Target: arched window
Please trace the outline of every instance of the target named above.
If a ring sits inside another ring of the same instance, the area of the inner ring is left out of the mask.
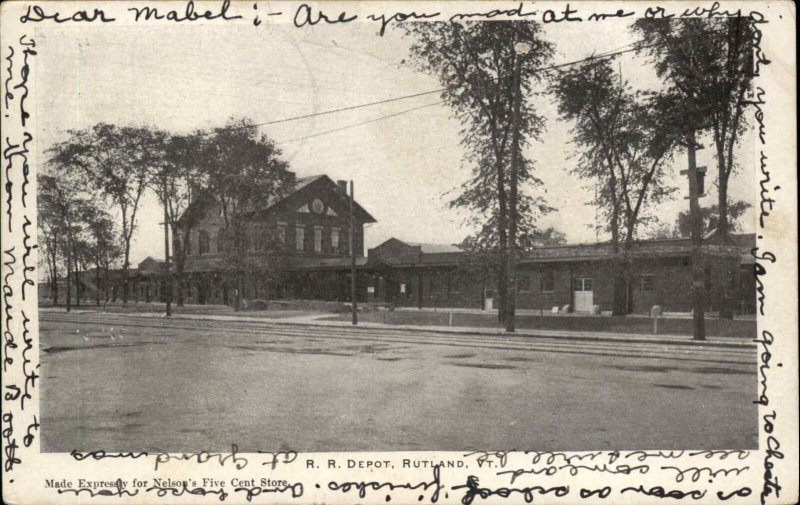
[[[208,254],[210,250],[210,242],[208,232],[202,229],[199,233],[199,254]]]

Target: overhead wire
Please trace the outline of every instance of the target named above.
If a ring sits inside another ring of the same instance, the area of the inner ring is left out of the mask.
[[[198,132],[197,136],[207,136],[216,134],[222,131],[230,130],[232,131],[257,127],[267,126],[354,110],[369,107],[425,96],[446,91],[445,87],[440,88],[364,103],[295,116],[287,117],[269,121],[247,125],[218,127],[206,132]],[[622,48],[588,56],[580,59],[554,65],[550,65],[534,69],[530,72],[535,73],[550,71],[574,65],[588,61],[607,58],[655,46],[658,44],[640,46],[629,44]],[[433,103],[426,104],[361,122],[277,143],[284,144],[291,143],[337,132],[394,117],[442,103],[443,99]],[[509,78],[511,76],[499,76],[498,81]],[[231,95],[231,97],[244,98],[237,95]]]
[[[232,130],[266,126],[331,114],[363,108],[442,92],[447,89],[443,87],[435,89],[391,98],[312,113],[242,126],[236,126],[217,128],[213,131],[201,133],[201,136],[211,135],[220,131],[231,129]],[[532,70],[532,74],[561,68],[589,61],[611,57],[655,46],[658,44],[632,47],[625,49],[614,50],[559,64],[542,67]],[[403,111],[385,116],[376,120],[384,119],[400,115]],[[511,76],[501,76],[499,80],[508,78]],[[409,112],[418,108],[413,108],[406,111]],[[360,123],[350,127],[360,126]]]
[[[443,103],[440,100],[435,102],[400,111],[395,113],[375,118],[365,121],[325,131],[320,132],[297,138],[276,143],[276,145],[286,144],[295,142],[333,133],[347,129],[357,127],[404,114]]]

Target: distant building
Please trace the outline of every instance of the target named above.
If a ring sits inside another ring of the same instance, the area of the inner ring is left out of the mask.
[[[349,198],[344,181],[335,182],[324,175],[299,179],[287,196],[269,202],[245,215],[241,294],[244,300],[285,298],[350,301]],[[392,237],[364,255],[364,226],[376,220],[356,202],[354,206],[354,239],[357,268],[357,297],[359,301],[413,307],[444,307],[497,308],[497,290],[491,265],[479,263],[473,256],[453,245],[408,243]],[[519,259],[517,309],[549,311],[568,305],[573,312],[590,312],[596,304],[602,311],[610,311],[613,300],[614,261],[610,243],[541,247],[523,253]],[[179,237],[188,231],[185,283],[186,303],[232,304],[238,287],[220,204],[211,198],[200,198],[188,208]],[[631,256],[632,279],[627,289],[628,305],[632,312],[646,313],[657,303],[668,311],[689,312],[692,304],[691,240],[687,239],[637,241]],[[755,235],[734,235],[728,244],[719,244],[712,235],[707,236],[703,248],[707,311],[719,310],[724,300],[719,288],[727,275],[734,290],[727,298],[735,313],[755,312],[755,281],[753,256],[749,253],[755,245]],[[148,257],[130,272],[130,301],[163,301],[165,297],[164,262]],[[121,272],[114,271],[109,286],[95,286],[95,272],[82,273],[81,293],[92,301],[98,288],[108,299],[121,300]],[[49,286],[40,283],[40,297],[47,297]]]
[[[368,273],[368,301],[385,302],[398,306],[497,308],[497,293],[493,275],[487,265],[476,264],[470,255],[451,246],[443,249],[438,246],[409,244],[396,239],[390,239],[369,251],[367,263],[363,270]],[[607,243],[540,247],[523,253],[518,264],[517,287],[517,309],[548,311],[569,305],[571,312],[590,312],[595,304],[603,311],[610,311],[613,303],[613,280],[615,272],[612,246]],[[691,239],[639,241],[633,249],[631,269],[632,278],[627,290],[628,305],[633,313],[648,313],[653,305],[662,305],[667,311],[688,312],[692,309]],[[751,251],[755,244],[755,235],[733,235],[730,245],[715,244],[710,236],[704,247],[704,286],[708,311],[718,311],[723,301],[719,287],[725,276],[730,275],[734,292],[729,295],[735,313],[752,314],[755,310],[755,286],[754,263]]]
[[[241,294],[245,299],[302,298],[349,299],[350,236],[349,199],[345,180],[336,182],[324,175],[298,179],[296,185],[285,197],[268,202],[248,213],[243,239],[245,280]],[[196,203],[201,209],[189,208],[187,214],[201,214],[190,223],[182,220],[189,228],[188,254],[186,258],[187,290],[190,300],[200,303],[230,303],[237,288],[228,264],[233,259],[230,247],[231,239],[226,237],[221,205],[215,201],[204,200]],[[359,263],[364,264],[364,225],[375,222],[375,218],[354,201],[354,250]]]

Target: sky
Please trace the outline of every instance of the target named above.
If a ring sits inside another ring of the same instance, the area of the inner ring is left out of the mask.
[[[36,75],[39,160],[46,160],[45,150],[71,129],[85,129],[101,121],[121,125],[151,125],[180,134],[223,125],[232,117],[245,117],[260,123],[429,91],[442,87],[435,78],[417,71],[407,62],[410,41],[397,29],[378,37],[375,24],[353,24],[345,26],[317,26],[309,28],[263,25],[258,31],[249,26],[95,27],[91,30],[51,26],[38,34],[38,66],[47,70]],[[467,215],[446,205],[469,175],[469,167],[463,166],[458,123],[436,93],[379,105],[262,127],[262,131],[276,142],[298,177],[327,173],[332,179],[354,179],[356,200],[378,220],[366,229],[366,247],[374,247],[392,236],[409,242],[459,243],[471,230],[461,225]],[[597,212],[590,204],[595,187],[571,174],[577,148],[571,144],[571,125],[560,120],[551,97],[528,97],[548,120],[546,132],[525,153],[536,162],[536,175],[544,181],[547,202],[558,210],[538,220],[541,226],[553,226],[564,233],[570,243],[586,243],[607,239],[596,232]],[[577,26],[546,25],[544,37],[556,45],[555,65],[626,47],[634,41],[624,22]],[[150,256],[163,259],[162,212],[154,195],[148,193],[142,202],[132,246],[132,264]],[[753,135],[747,134],[737,152],[741,168],[730,180],[731,199],[755,202]],[[652,210],[664,224],[673,224],[678,213],[688,209],[686,180],[678,172],[686,167],[685,154],[678,154],[669,170],[671,182],[679,188],[674,199]],[[636,88],[658,88],[661,84],[645,61],[629,53],[618,58],[621,74]],[[698,152],[698,164],[708,166],[710,175],[717,174],[711,148]],[[755,213],[751,210],[744,217],[744,232],[755,229]],[[699,203],[711,206],[717,201],[715,187]]]

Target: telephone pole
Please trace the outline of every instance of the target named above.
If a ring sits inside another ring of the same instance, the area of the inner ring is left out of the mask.
[[[172,286],[170,276],[170,261],[169,238],[169,220],[167,202],[167,182],[166,171],[163,180],[163,187],[164,227],[165,263],[164,292],[166,303],[166,316],[171,316]]]
[[[693,340],[705,340],[704,293],[705,288],[704,273],[702,262],[702,219],[700,215],[696,158],[696,151],[698,147],[695,137],[695,130],[690,130],[687,135],[688,169],[691,233],[692,248],[691,252],[692,270],[693,326]]]
[[[355,239],[354,205],[354,184],[351,179],[349,185],[350,186],[349,213],[349,245],[351,257],[351,295],[352,317],[352,325],[358,325],[357,308],[357,279],[356,262]]]
[[[507,262],[507,272],[509,280],[509,294],[506,311],[506,332],[515,332],[515,315],[517,292],[517,276],[516,272],[517,260],[518,195],[519,151],[521,95],[521,62],[523,57],[529,50],[527,44],[517,43],[514,48],[516,53],[514,62],[513,85],[514,94],[513,99],[512,122],[511,171],[510,177],[509,206],[510,211]]]

